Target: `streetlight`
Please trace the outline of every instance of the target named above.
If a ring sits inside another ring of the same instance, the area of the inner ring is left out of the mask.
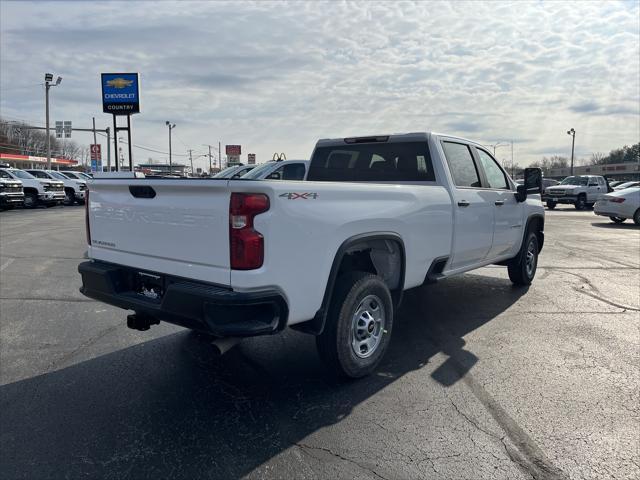
[[[172,173],[172,147],[171,140],[172,134],[171,136],[172,128],[173,130],[176,126],[175,124],[171,124],[171,122],[167,121],[166,120],[166,124],[169,130],[169,175],[173,174]]]
[[[568,135],[572,136],[572,145],[571,158],[570,171],[570,175],[573,176],[574,174],[574,154],[575,136],[575,132],[574,128],[572,128],[566,132]]]
[[[54,86],[58,86],[62,81],[62,77],[58,76],[56,80],[55,84],[52,84],[53,80],[53,74],[49,73],[45,73],[45,93],[46,113],[46,117],[47,157],[47,169],[51,171],[51,158],[50,135],[49,105],[49,91],[50,87]]]

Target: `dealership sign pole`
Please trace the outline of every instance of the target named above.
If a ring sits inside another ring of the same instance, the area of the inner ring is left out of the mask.
[[[128,136],[129,169],[133,172],[133,164],[131,134],[131,126],[130,115],[140,112],[139,78],[138,73],[101,73],[102,94],[103,112],[113,114],[114,136],[114,144],[116,155],[118,151],[118,131],[127,130]],[[117,116],[127,116],[127,127],[118,127],[117,122]],[[120,168],[117,160],[115,163],[116,171]]]

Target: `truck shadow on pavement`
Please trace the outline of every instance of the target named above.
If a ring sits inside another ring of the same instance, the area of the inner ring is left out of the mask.
[[[317,357],[313,338],[290,330],[274,337],[250,339],[221,358],[214,358],[208,345],[187,331],[152,340],[56,371],[0,387],[0,468],[4,478],[202,478],[237,478],[246,475],[273,457],[298,444],[318,429],[341,421],[358,405],[404,375],[421,368],[438,352],[445,352],[456,365],[443,364],[431,376],[444,386],[452,385],[479,360],[465,348],[464,335],[487,323],[516,302],[527,290],[513,288],[508,279],[469,274],[408,292],[397,315],[392,344],[377,374],[359,381],[341,382],[329,378]],[[272,472],[277,478],[295,475],[294,464],[288,473]],[[420,388],[433,388],[434,383],[426,382]]]

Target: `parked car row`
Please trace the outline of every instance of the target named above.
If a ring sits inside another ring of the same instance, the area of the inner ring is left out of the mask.
[[[220,179],[243,179],[258,180],[262,179],[277,180],[304,180],[308,169],[309,160],[286,160],[284,161],[272,161],[257,165],[237,165],[226,168],[213,176],[213,178]]]
[[[7,166],[1,166],[0,171],[0,209],[6,210],[21,206],[25,208],[34,208],[38,206],[52,206],[60,204],[70,205],[76,204],[84,204],[87,187],[87,181],[91,177],[80,172],[66,171],[40,170],[36,169],[22,170]]]

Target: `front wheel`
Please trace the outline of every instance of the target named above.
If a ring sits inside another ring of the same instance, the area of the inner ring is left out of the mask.
[[[36,193],[27,192],[25,195],[24,200],[23,207],[27,209],[32,209],[36,207],[38,203],[38,197]]]
[[[579,195],[574,205],[576,210],[581,210],[585,209],[586,205],[586,198],[583,194]]]
[[[609,216],[610,220],[617,224],[622,224],[626,219],[621,217]]]
[[[636,210],[633,217],[633,220],[636,225],[640,225],[640,208]]]
[[[63,202],[64,206],[70,206],[74,204],[75,200],[75,195],[73,190],[71,189],[66,189],[65,192],[65,198]]]
[[[508,274],[511,281],[516,285],[524,286],[530,285],[536,273],[538,260],[539,247],[537,235],[533,232],[529,232],[526,237],[524,245],[519,255],[508,264]]]
[[[548,201],[547,200],[546,205],[549,210],[552,210],[556,208],[557,204],[556,202],[552,201]]]
[[[389,344],[393,325],[393,303],[389,289],[380,277],[366,272],[349,272],[339,278],[333,294],[325,326],[323,333],[316,337],[316,343],[319,355],[332,372],[341,377],[356,378],[366,376],[373,372],[380,362]]]

